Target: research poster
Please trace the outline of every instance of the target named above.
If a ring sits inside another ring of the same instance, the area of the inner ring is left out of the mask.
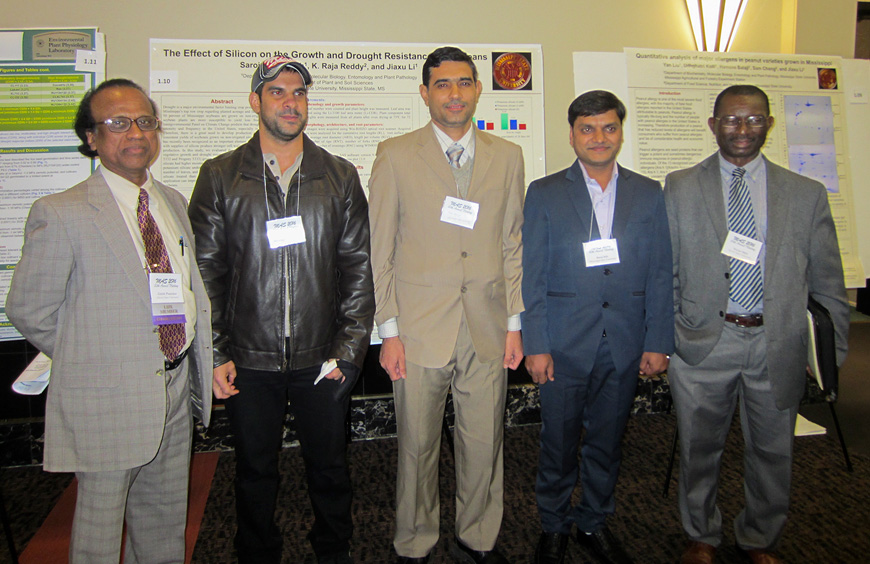
[[[163,125],[162,154],[152,168],[155,176],[189,197],[202,162],[245,143],[257,129],[257,117],[248,105],[251,77],[263,59],[281,54],[298,60],[308,67],[314,82],[309,94],[307,133],[315,143],[355,164],[366,189],[378,142],[417,129],[429,121],[429,113],[419,94],[423,61],[439,44],[335,43],[151,39],[150,46],[150,92],[160,108]],[[457,45],[474,58],[483,89],[474,120],[478,127],[519,144],[524,150],[526,181],[545,175],[542,51],[539,45]]]
[[[105,49],[102,35],[94,28],[78,29],[0,29],[0,340],[18,339],[20,335],[9,323],[4,306],[13,270],[20,257],[25,220],[32,204],[39,197],[66,189],[88,177],[94,164],[78,152],[79,141],[73,130],[73,123],[78,104],[85,92],[105,77]]]
[[[625,49],[623,54],[625,81],[610,78],[610,84],[621,86],[619,93],[627,104],[631,122],[627,126],[626,158],[637,171],[663,182],[668,172],[693,166],[717,150],[716,141],[707,124],[717,95],[726,87],[735,84],[755,84],[767,93],[775,122],[762,152],[772,161],[793,171],[815,179],[825,185],[837,230],[847,287],[865,287],[865,277],[858,251],[850,170],[844,80],[840,57],[830,56],[738,53],[718,53],[641,49]],[[613,69],[614,54],[575,53],[575,83],[579,93],[589,89],[589,66],[609,64]]]

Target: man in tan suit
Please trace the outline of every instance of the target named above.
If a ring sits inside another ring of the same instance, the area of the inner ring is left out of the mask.
[[[63,192],[36,200],[28,217],[21,260],[16,267],[6,303],[6,314],[22,335],[54,361],[46,406],[44,470],[54,472],[76,472],[78,492],[70,545],[70,562],[77,564],[119,563],[122,533],[126,521],[125,563],[183,562],[192,430],[191,407],[207,426],[211,404],[211,330],[209,301],[195,261],[192,232],[183,195],[152,178],[148,168],[159,152],[159,122],[155,106],[138,85],[126,79],[112,79],[89,91],[80,104],[74,128],[83,142],[79,149],[86,157],[99,157],[102,165],[87,180]],[[175,290],[165,294],[170,303],[155,303],[149,284]]]
[[[523,357],[520,333],[522,245],[521,241],[524,165],[520,147],[473,128],[472,119],[482,89],[472,58],[455,47],[441,47],[429,55],[424,65],[420,94],[430,110],[431,122],[420,129],[380,143],[370,179],[370,210],[377,321],[383,342],[379,361],[393,381],[398,428],[397,528],[393,544],[401,562],[426,562],[439,534],[438,460],[441,423],[448,389],[452,387],[456,418],[457,525],[451,553],[459,562],[507,562],[495,547],[503,513],[503,423],[508,367],[515,369]]]

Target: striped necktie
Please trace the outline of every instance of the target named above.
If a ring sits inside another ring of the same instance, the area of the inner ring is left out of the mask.
[[[729,229],[734,232],[753,239],[758,239],[749,190],[744,177],[746,170],[739,167],[733,170],[729,192],[727,217]],[[730,258],[730,298],[747,310],[751,310],[763,296],[763,280],[760,262],[751,265],[738,259]]]
[[[454,168],[460,168],[459,162],[462,155],[465,149],[457,142],[455,142],[447,149],[446,153],[449,160],[450,165]]]
[[[149,195],[144,189],[140,188],[137,211],[137,218],[145,249],[145,256],[149,272],[154,273],[172,273],[172,267],[162,236],[149,208]],[[158,325],[160,350],[169,361],[175,360],[180,353],[186,341],[184,323]]]

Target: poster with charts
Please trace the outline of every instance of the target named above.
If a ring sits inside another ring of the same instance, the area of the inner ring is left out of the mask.
[[[575,53],[575,87],[578,94],[592,88],[610,88],[624,100],[628,109],[625,131],[626,142],[620,160],[641,173],[663,182],[668,172],[693,166],[719,149],[708,125],[717,94],[732,84],[753,84],[767,92],[775,125],[769,132],[763,152],[771,161],[817,180],[825,185],[838,236],[847,287],[865,287],[865,275],[858,251],[848,144],[845,92],[848,78],[842,71],[840,58],[832,56],[740,53],[721,53],[644,49],[625,49],[623,53]],[[610,69],[602,81],[603,68]]]
[[[366,189],[378,142],[424,126],[430,117],[419,93],[424,58],[440,44],[352,43],[150,39],[150,91],[162,112],[163,134],[161,156],[152,168],[155,176],[189,197],[202,162],[245,143],[257,128],[257,117],[248,104],[251,76],[261,61],[275,55],[287,55],[305,64],[314,79],[309,95],[309,119],[306,133],[315,143],[355,164]],[[483,88],[474,119],[476,126],[520,145],[524,150],[526,182],[545,175],[542,51],[540,45],[458,45],[474,59]]]
[[[0,29],[0,340],[19,339],[20,335],[8,321],[4,306],[14,268],[20,258],[25,222],[32,203],[39,197],[64,190],[84,180],[93,171],[94,161],[81,155],[76,148],[80,142],[73,130],[73,122],[78,105],[86,91],[105,78],[105,58],[104,37],[94,28],[51,28],[47,29]]]

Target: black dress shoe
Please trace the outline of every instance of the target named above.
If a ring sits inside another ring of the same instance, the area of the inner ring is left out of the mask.
[[[576,536],[578,543],[589,551],[601,562],[607,564],[633,564],[633,560],[628,555],[622,547],[620,542],[615,538],[606,525],[591,533],[586,533],[582,531],[578,530]]]
[[[427,564],[429,560],[429,555],[422,557],[412,557],[398,556],[396,562],[398,564]]]
[[[450,545],[449,551],[456,561],[465,564],[508,564],[508,560],[495,547],[489,551],[475,551],[464,545],[458,538],[454,538],[454,541]]]
[[[533,564],[564,564],[566,550],[569,538],[569,535],[560,533],[551,533],[543,532],[540,537],[534,556]]]

